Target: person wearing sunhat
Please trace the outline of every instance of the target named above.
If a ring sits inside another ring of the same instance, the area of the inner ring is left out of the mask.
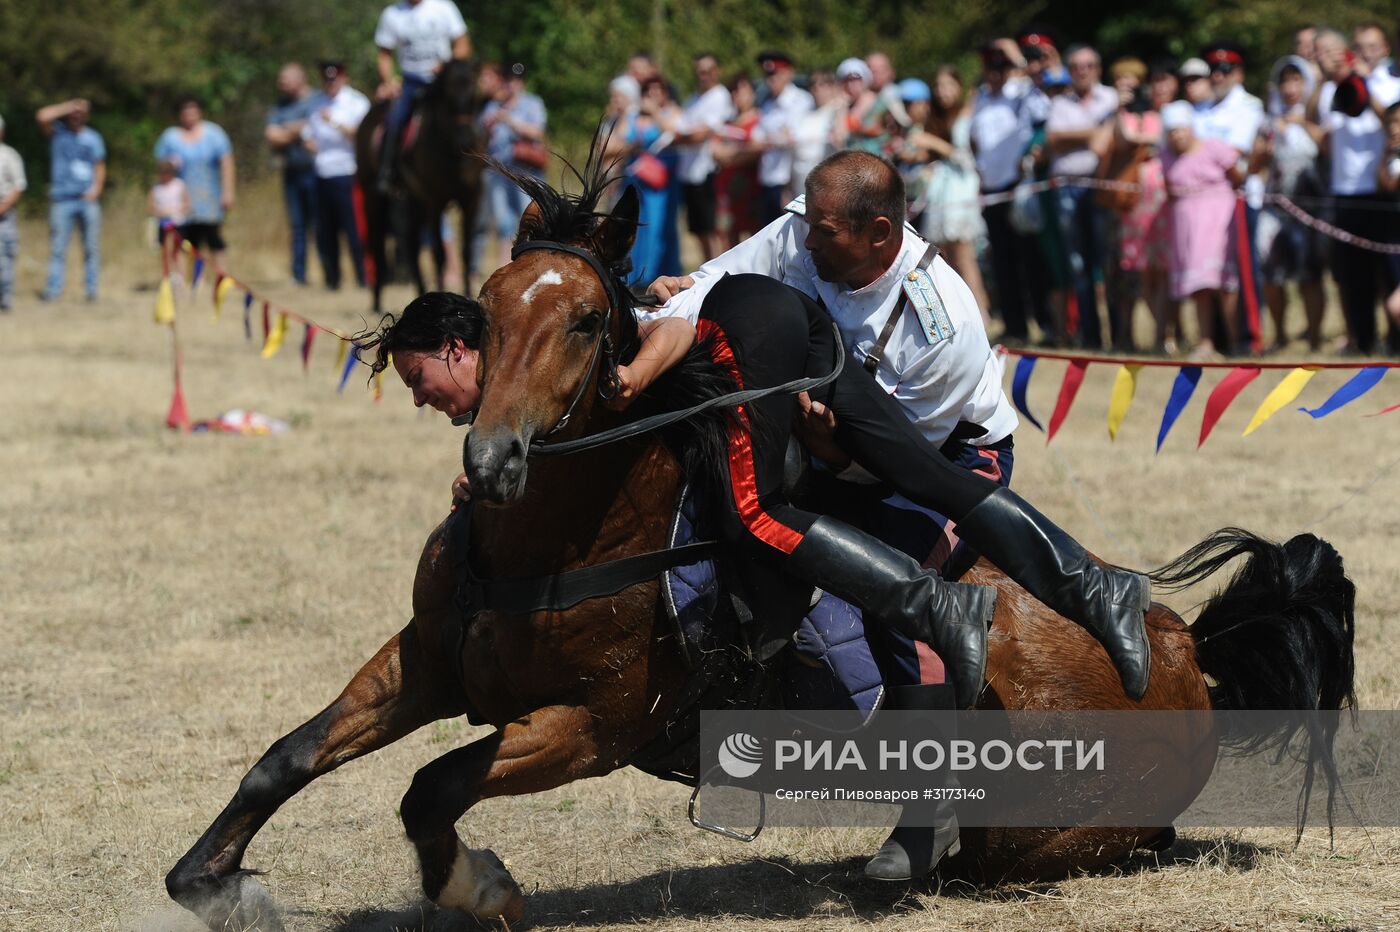
[[[814,108],[815,104],[811,94],[793,83],[794,69],[792,57],[781,51],[764,51],[757,56],[757,63],[762,71],[769,96],[760,109],[760,119],[754,134],[755,145],[761,152],[758,168],[760,188],[758,210],[760,223],[765,224],[781,216],[790,191],[794,156],[795,134],[800,117]]]
[[[340,240],[343,235],[349,250],[357,283],[363,287],[365,280],[364,254],[354,203],[356,169],[355,136],[360,124],[370,109],[370,102],[365,95],[351,86],[345,64],[337,59],[321,62],[319,69],[323,84],[302,133],[307,148],[314,153],[317,188],[316,242],[327,289],[336,290],[341,285]]]
[[[841,61],[836,70],[836,78],[847,99],[846,121],[847,147],[881,155],[891,137],[885,123],[886,107],[872,86],[873,74],[866,62],[859,58],[851,57]]]
[[[1210,66],[1200,57],[1192,57],[1182,63],[1177,72],[1183,98],[1198,110],[1208,107],[1213,101],[1212,89],[1210,82]]]

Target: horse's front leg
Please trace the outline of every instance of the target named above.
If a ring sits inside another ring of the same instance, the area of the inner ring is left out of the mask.
[[[453,825],[471,806],[488,797],[519,795],[547,790],[583,778],[603,775],[619,767],[616,751],[599,740],[596,716],[585,706],[548,706],[511,723],[499,732],[442,756],[418,771],[402,803],[401,812],[407,835],[418,851],[425,893],[440,906],[459,908],[482,920],[500,916],[513,923],[523,915],[524,899],[517,884],[492,851],[468,849],[460,840]]]
[[[429,722],[463,713],[463,702],[447,667],[424,652],[417,627],[412,622],[393,638],[351,679],[339,697],[319,714],[276,742],[244,777],[234,797],[198,841],[166,876],[166,886],[171,897],[201,918],[211,929],[240,928],[281,929],[281,925],[266,890],[240,862],[251,839],[282,804],[318,777],[351,760],[388,745]]]

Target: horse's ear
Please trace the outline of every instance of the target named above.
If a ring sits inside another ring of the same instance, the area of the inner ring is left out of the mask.
[[[518,227],[519,229],[528,230],[532,229],[542,222],[542,212],[537,201],[532,200],[523,213]]]
[[[635,187],[628,184],[609,216],[600,223],[593,237],[596,251],[608,264],[621,262],[631,250],[636,234],[640,210],[639,197]]]

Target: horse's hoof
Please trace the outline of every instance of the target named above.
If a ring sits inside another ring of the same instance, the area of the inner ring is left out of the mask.
[[[229,876],[172,889],[172,895],[180,904],[200,918],[214,932],[232,929],[263,932],[286,932],[279,913],[269,892],[251,871],[241,871]]]
[[[509,923],[519,922],[524,914],[524,898],[521,890],[494,852],[486,849],[478,850],[469,849],[459,840],[457,853],[447,880],[435,901],[440,906],[460,909],[481,920],[505,919]]]

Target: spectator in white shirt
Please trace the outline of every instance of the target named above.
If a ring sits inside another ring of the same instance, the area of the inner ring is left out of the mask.
[[[1369,70],[1365,60],[1347,50],[1345,36],[1333,29],[1320,29],[1315,43],[1320,67],[1327,81],[1314,92],[1308,113],[1327,131],[1326,144],[1331,162],[1330,187],[1335,206],[1334,222],[1338,227],[1361,238],[1382,242],[1393,236],[1394,217],[1386,211],[1375,209],[1378,192],[1378,175],[1385,146],[1385,133],[1380,116],[1400,98],[1400,78],[1393,64],[1378,58],[1379,67]],[[1349,336],[1344,352],[1374,353],[1377,337],[1376,307],[1383,256],[1340,241],[1333,242],[1332,271],[1338,287]],[[1392,321],[1386,342],[1391,352],[1400,351],[1400,328]]]
[[[19,246],[19,231],[14,209],[27,187],[27,181],[22,160],[17,151],[3,142],[5,123],[0,116],[0,312],[10,311],[15,269]]]
[[[769,95],[760,109],[760,120],[754,135],[754,145],[761,150],[758,169],[760,189],[758,211],[760,223],[765,224],[780,217],[791,192],[796,127],[800,118],[814,107],[814,100],[809,93],[793,84],[793,63],[790,56],[783,52],[767,51],[757,57]]]
[[[349,78],[343,62],[329,61],[320,64],[324,83],[302,133],[308,148],[314,153],[317,182],[316,240],[327,288],[335,291],[341,285],[340,236],[344,235],[350,252],[357,284],[365,285],[364,253],[354,201],[356,162],[354,140],[358,127],[371,107],[367,96],[349,86]]]
[[[713,152],[713,140],[733,115],[733,106],[729,91],[721,81],[719,66],[714,54],[702,53],[693,60],[698,90],[683,105],[680,128],[676,135],[678,166],[689,231],[699,240],[704,260],[708,261],[721,251],[716,225],[716,201],[715,178],[718,169]]]
[[[1009,193],[1022,178],[1022,164],[1033,135],[1029,82],[1009,80],[1013,64],[1002,43],[990,43],[982,49],[983,75],[974,101],[971,122],[971,140],[983,193],[995,195]],[[1011,202],[1009,198],[987,204],[982,211],[989,241],[993,276],[1004,329],[999,341],[1024,344],[1029,338],[1028,318],[1032,315],[1044,326],[1050,321],[1048,273],[1037,237],[1017,231],[1010,222]]]
[[[1101,155],[1111,143],[1119,99],[1116,91],[1100,82],[1102,70],[1100,55],[1090,46],[1082,45],[1068,49],[1065,58],[1069,68],[1071,88],[1052,99],[1047,126],[1047,144],[1051,153],[1051,176],[1087,177],[1096,175]],[[1067,184],[1057,189],[1057,203],[1076,301],[1080,340],[1085,347],[1096,348],[1103,346],[1095,281],[1102,281],[1106,255],[1107,212],[1096,203],[1093,189]],[[1108,311],[1111,320],[1117,316],[1111,306]]]

